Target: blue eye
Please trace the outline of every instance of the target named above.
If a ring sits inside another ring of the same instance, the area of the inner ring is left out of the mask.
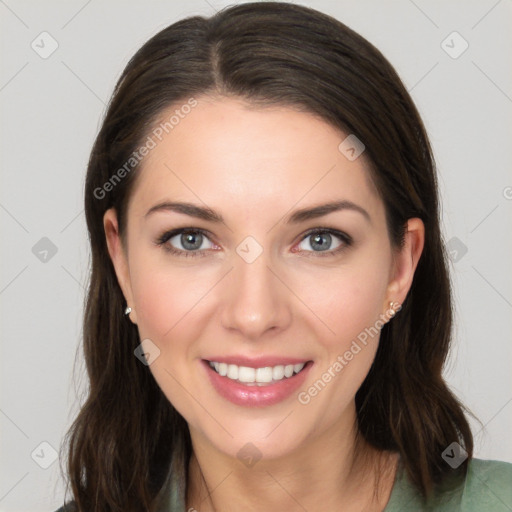
[[[206,232],[200,229],[194,228],[186,228],[184,229],[179,229],[164,233],[157,241],[157,244],[164,246],[164,249],[171,253],[187,257],[206,256],[205,250],[212,247],[202,247],[204,241],[208,239]],[[179,243],[184,249],[177,248],[171,243],[174,239],[174,244]]]
[[[210,241],[207,232],[199,228],[181,228],[175,230],[169,231],[160,236],[156,241],[157,245],[163,246],[164,250],[174,255],[187,257],[208,256],[208,249],[212,249],[214,244]],[[309,239],[308,245],[312,250],[301,248],[292,250],[293,252],[304,253],[312,253],[307,256],[331,256],[338,253],[352,245],[352,240],[350,236],[340,231],[329,228],[315,228],[304,235],[301,240],[299,246]],[[334,239],[338,239],[337,245],[332,249],[332,244]],[[202,245],[208,241],[210,246]],[[180,244],[182,248],[176,247],[176,244]]]
[[[342,232],[329,228],[315,228],[309,232],[301,239],[301,244],[308,240],[308,246],[314,250],[301,249],[293,252],[300,252],[313,253],[314,256],[332,256],[352,245],[352,240],[350,236]],[[338,244],[332,249],[333,238],[338,240]]]
[[[340,236],[328,231],[317,230],[311,233],[310,233],[304,237],[301,243],[308,241],[309,248],[313,249],[313,252],[335,252],[339,247],[344,245],[348,240],[342,240]],[[333,248],[332,246],[333,242],[338,237],[338,244]]]

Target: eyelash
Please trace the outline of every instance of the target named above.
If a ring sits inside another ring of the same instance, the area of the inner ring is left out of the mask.
[[[198,228],[180,228],[163,233],[155,242],[157,246],[162,246],[165,251],[174,255],[182,257],[203,257],[208,255],[206,250],[184,251],[173,247],[166,242],[175,236],[184,233],[201,234],[209,239],[209,234],[205,230]],[[338,254],[345,250],[353,244],[352,238],[347,234],[337,230],[330,228],[317,227],[310,230],[305,233],[298,243],[300,243],[307,238],[314,235],[327,233],[340,239],[342,244],[335,249],[326,251],[296,251],[301,252],[312,253],[316,256],[322,257],[333,256]],[[311,257],[309,255],[305,257]]]

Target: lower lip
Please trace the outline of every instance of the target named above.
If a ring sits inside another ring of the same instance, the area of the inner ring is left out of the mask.
[[[202,360],[203,365],[213,386],[220,395],[234,404],[249,407],[260,407],[273,405],[283,401],[291,396],[304,382],[308,372],[313,363],[310,360],[299,373],[289,378],[285,378],[280,381],[261,386],[255,385],[246,385],[234,380],[219,375],[215,370],[211,368],[208,361]]]

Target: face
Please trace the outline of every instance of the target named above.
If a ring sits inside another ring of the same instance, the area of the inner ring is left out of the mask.
[[[250,441],[265,458],[283,457],[345,428],[355,419],[354,395],[369,371],[378,345],[378,330],[389,317],[389,301],[401,302],[407,294],[422,242],[414,218],[409,225],[410,236],[401,252],[392,249],[386,227],[384,206],[371,182],[364,154],[351,162],[337,147],[348,136],[310,114],[283,107],[260,110],[252,109],[239,100],[203,98],[146,156],[128,205],[125,249],[120,244],[115,211],[110,209],[103,218],[109,249],[126,301],[133,309],[129,319],[137,324],[141,340],[150,339],[149,351],[157,354],[149,368],[165,395],[188,422],[193,438],[232,458]],[[317,209],[335,203],[337,207]]]

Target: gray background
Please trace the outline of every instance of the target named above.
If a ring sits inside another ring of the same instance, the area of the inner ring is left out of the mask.
[[[1,424],[0,511],[54,511],[64,496],[58,461],[53,462],[52,447],[58,451],[63,435],[78,410],[78,394],[86,385],[79,357],[76,382],[71,377],[79,336],[89,256],[82,203],[82,193],[87,157],[115,82],[131,55],[154,33],[180,18],[195,14],[209,15],[230,3],[210,0],[180,1],[28,1],[0,0],[1,70],[0,74],[1,158],[0,220],[2,231],[2,256],[0,270],[1,338]],[[424,118],[438,163],[443,204],[443,226],[451,250],[457,314],[456,340],[445,375],[452,388],[486,426],[484,430],[475,422],[476,457],[512,461],[512,389],[510,373],[512,354],[512,257],[512,177],[511,173],[512,109],[512,67],[510,63],[512,0],[448,1],[407,0],[393,1],[297,1],[332,15],[362,34],[380,49],[398,70]],[[55,52],[45,58],[40,54],[51,50],[52,38],[59,44]]]

